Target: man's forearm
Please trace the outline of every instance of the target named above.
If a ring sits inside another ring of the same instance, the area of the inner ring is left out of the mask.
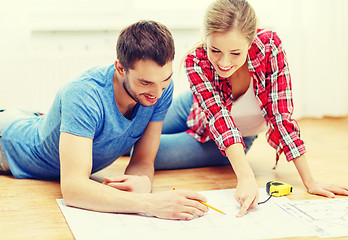
[[[147,162],[141,162],[133,161],[131,160],[125,171],[125,174],[129,175],[133,175],[144,176],[142,175],[148,176],[151,182],[152,182],[154,174],[154,166],[152,162],[151,161]]]
[[[70,182],[62,180],[61,185],[62,192],[65,204],[72,206],[96,211],[107,212],[134,213],[140,213],[145,211],[143,202],[144,202],[145,195],[143,194],[121,191],[102,184],[89,179],[85,179],[81,180],[74,180],[72,183],[70,179]]]

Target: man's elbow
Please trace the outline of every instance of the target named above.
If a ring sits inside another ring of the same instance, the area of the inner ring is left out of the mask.
[[[70,182],[61,182],[61,191],[65,205],[70,206],[78,207],[78,198],[80,194],[79,193],[79,189],[78,184],[74,184]]]

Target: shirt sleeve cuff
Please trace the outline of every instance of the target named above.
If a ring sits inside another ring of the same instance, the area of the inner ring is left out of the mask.
[[[299,157],[305,153],[306,153],[306,148],[302,140],[298,139],[291,144],[290,145],[286,145],[283,149],[283,151],[287,160],[287,161],[291,161]]]
[[[225,149],[226,151],[226,148],[232,145],[237,143],[241,143],[243,146],[244,149],[245,147],[245,145],[242,137],[234,137],[230,136],[226,138],[223,135],[221,135],[215,139],[214,140],[216,143],[219,149],[224,156],[226,156]],[[222,141],[218,141],[220,140],[219,138],[223,139],[224,137],[225,139]]]

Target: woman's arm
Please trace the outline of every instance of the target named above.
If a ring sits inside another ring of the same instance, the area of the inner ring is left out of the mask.
[[[290,161],[302,155],[307,151],[304,144],[300,137],[300,129],[296,121],[292,118],[293,110],[294,111],[292,94],[291,77],[287,61],[286,54],[281,41],[276,33],[272,32],[265,44],[268,53],[266,58],[265,79],[264,79],[266,87],[267,96],[259,96],[267,113],[268,121],[270,128],[267,134],[269,144],[277,150],[277,160],[283,151],[288,161]]]
[[[226,154],[232,166],[237,178],[238,183],[235,194],[236,201],[240,204],[241,208],[239,212],[237,213],[237,217],[241,217],[245,214],[247,210],[254,208],[258,205],[259,193],[258,188],[254,174],[247,160],[244,152],[243,145],[238,143],[230,146],[226,148]]]
[[[226,148],[227,147],[236,143],[240,143],[244,144],[239,131],[236,127],[231,116],[227,104],[232,105],[232,92],[227,79],[215,79],[215,71],[207,58],[204,48],[198,48],[195,52],[195,54],[189,54],[185,60],[185,69],[188,76],[190,87],[195,99],[193,105],[196,109],[192,110],[193,115],[190,114],[188,122],[188,127],[195,132],[195,134],[205,141],[210,138],[214,140],[221,152],[224,153]],[[224,95],[227,99],[223,99],[221,95]],[[205,118],[201,116],[203,111]]]
[[[305,155],[303,155],[299,157],[293,160],[293,161],[298,172],[301,178],[303,183],[307,189],[309,193],[323,196],[333,198],[335,197],[335,194],[342,195],[347,195],[348,197],[348,187],[341,187],[336,185],[330,184],[324,184],[316,182],[312,176],[308,165],[307,162]]]
[[[330,197],[334,197],[334,194],[348,195],[347,188],[341,187],[335,185],[318,183],[314,180],[307,163],[305,156],[306,149],[303,142],[300,138],[300,130],[296,121],[291,118],[293,111],[293,103],[292,96],[291,79],[286,57],[281,41],[277,35],[273,32],[272,43],[270,46],[271,51],[266,69],[266,81],[268,85],[269,106],[270,106],[267,110],[272,128],[268,133],[269,137],[268,142],[277,149],[277,157],[283,151],[288,161],[293,161],[302,180],[309,193]]]
[[[259,195],[258,189],[254,175],[246,159],[244,151],[243,141],[239,131],[235,125],[225,102],[231,103],[232,92],[226,79],[219,79],[218,84],[214,78],[215,75],[209,62],[203,55],[198,53],[202,59],[200,59],[192,54],[188,55],[185,61],[185,69],[189,77],[189,81],[191,89],[205,115],[208,122],[206,127],[209,128],[209,135],[215,142],[220,150],[225,153],[229,160],[237,177],[238,182],[235,197],[241,208],[236,216],[243,216],[247,210],[256,207]],[[224,93],[228,99],[221,99],[220,87],[224,89]],[[204,50],[199,48],[197,52]],[[199,125],[198,129],[202,128]]]

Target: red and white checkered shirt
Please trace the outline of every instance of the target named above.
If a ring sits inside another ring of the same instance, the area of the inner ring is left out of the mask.
[[[291,79],[285,52],[282,47],[281,41],[274,31],[258,30],[257,36],[248,52],[248,57],[247,57],[249,72],[253,80],[254,92],[261,110],[261,112],[267,123],[268,129],[266,136],[269,144],[276,149],[276,158],[278,161],[280,153],[284,152],[288,161],[298,157],[305,153],[306,149],[303,142],[300,138],[300,130],[296,121],[291,118],[293,111],[293,106],[291,84]],[[190,129],[186,131],[201,143],[213,139],[216,143],[223,154],[226,148],[235,143],[242,143],[244,146],[243,140],[239,131],[235,125],[230,113],[233,102],[232,89],[229,80],[218,75],[213,66],[208,59],[205,47],[198,47],[188,55],[185,60],[185,68],[194,97],[191,111],[187,120],[187,124]]]

